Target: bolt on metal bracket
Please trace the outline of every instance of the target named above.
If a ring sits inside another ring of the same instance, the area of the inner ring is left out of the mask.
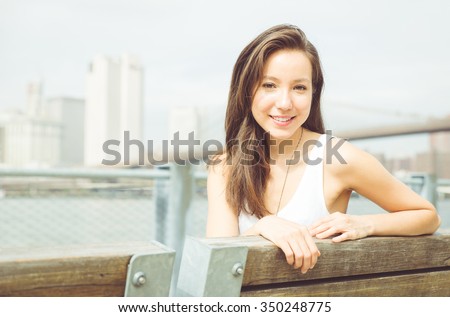
[[[232,269],[232,274],[235,276],[239,276],[243,274],[244,272],[244,268],[242,264],[242,263],[239,262],[235,264],[234,265]]]
[[[134,254],[129,262],[125,290],[125,297],[138,297],[142,296],[151,297],[164,297],[169,296],[171,282],[175,257],[175,251],[169,249],[153,241],[168,251],[160,250],[156,253]]]

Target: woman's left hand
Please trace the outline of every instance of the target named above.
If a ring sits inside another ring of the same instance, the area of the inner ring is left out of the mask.
[[[321,219],[309,227],[310,235],[319,239],[324,239],[334,235],[338,235],[331,240],[334,242],[340,242],[348,240],[354,240],[363,238],[369,236],[373,231],[373,227],[367,217],[363,216],[348,215],[340,212],[335,212]]]

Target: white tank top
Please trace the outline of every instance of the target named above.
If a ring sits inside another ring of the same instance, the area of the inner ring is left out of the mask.
[[[306,165],[303,175],[293,196],[287,204],[278,212],[278,216],[284,219],[307,226],[312,224],[319,219],[329,214],[325,201],[323,191],[323,170],[324,154],[328,135],[324,134],[319,137],[318,141],[309,151],[308,159],[310,163]],[[239,229],[241,234],[247,230],[259,220],[256,216],[241,212],[239,215]],[[310,162],[320,159],[320,163],[316,164]]]

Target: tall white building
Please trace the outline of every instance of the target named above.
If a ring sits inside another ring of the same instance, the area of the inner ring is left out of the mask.
[[[56,97],[52,98],[46,99],[44,109],[46,118],[50,121],[60,123],[61,127],[61,138],[59,150],[59,165],[68,166],[78,166],[83,165],[84,161],[84,114],[85,102],[81,99],[65,97]]]
[[[3,137],[0,141],[2,149],[2,163],[8,166],[19,167],[34,167],[32,168],[54,166],[60,164],[60,156],[61,134],[62,128],[59,123],[41,119],[35,119],[23,114],[13,114],[2,123],[0,129]]]
[[[43,85],[42,81],[36,81],[34,82],[30,82],[27,87],[27,114],[31,117],[38,118],[43,116]]]
[[[27,94],[27,109],[25,113],[19,111],[3,112],[0,115],[0,164],[15,167],[46,167],[60,164],[60,152],[62,128],[61,123],[46,116],[43,105],[42,86],[42,82],[33,82],[28,85]]]
[[[42,82],[32,82],[27,87],[27,107],[25,111],[0,111],[0,164],[5,166],[18,167],[32,167],[71,166],[83,164],[84,136],[84,100],[64,97],[44,99]]]
[[[103,159],[112,159],[104,151],[103,146],[106,141],[114,139],[120,141],[120,147],[113,147],[116,151],[120,152],[123,160],[124,131],[129,131],[130,138],[142,141],[143,134],[142,130],[143,102],[143,69],[136,57],[129,55],[124,55],[118,59],[98,54],[91,63],[87,77],[87,87],[85,117],[84,163],[88,166],[100,166]],[[134,147],[130,157],[136,157],[138,148]]]

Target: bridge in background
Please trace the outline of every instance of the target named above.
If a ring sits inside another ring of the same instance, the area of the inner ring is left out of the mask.
[[[424,122],[420,123],[416,123],[400,124],[384,126],[377,126],[377,127],[343,131],[337,131],[336,133],[339,137],[346,138],[352,140],[356,140],[376,138],[394,136],[406,135],[422,133],[429,133],[446,131],[450,131],[450,116],[442,119],[430,119]]]

